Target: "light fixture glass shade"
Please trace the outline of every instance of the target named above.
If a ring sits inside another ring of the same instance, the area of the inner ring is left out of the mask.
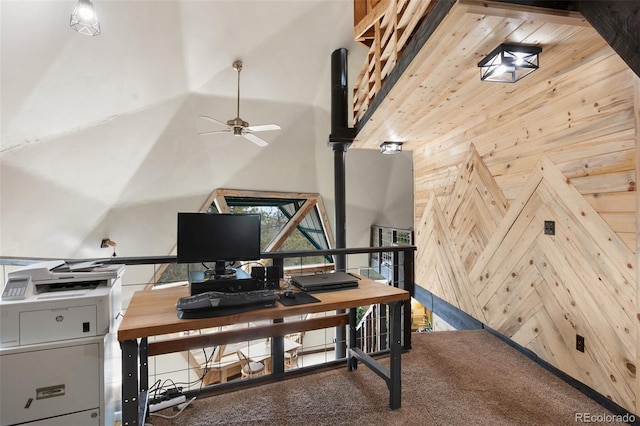
[[[539,47],[535,46],[526,46],[510,44],[501,44],[486,57],[478,63],[478,67],[480,67],[481,81],[507,82],[514,83],[535,70],[539,68],[539,53],[543,50]]]
[[[394,154],[398,153],[402,151],[402,142],[395,142],[388,141],[384,142],[380,145],[381,153],[384,154]]]
[[[70,27],[82,34],[93,36],[100,34],[100,24],[92,2],[89,0],[78,0],[78,1],[71,15],[70,22]]]

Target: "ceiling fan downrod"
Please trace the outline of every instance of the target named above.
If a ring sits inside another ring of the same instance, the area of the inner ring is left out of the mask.
[[[240,102],[240,73],[242,69],[242,62],[241,60],[237,60],[232,63],[233,68],[237,71],[237,110],[236,121],[238,121],[242,122],[242,120],[240,120],[239,108]],[[248,126],[246,123],[243,125]]]

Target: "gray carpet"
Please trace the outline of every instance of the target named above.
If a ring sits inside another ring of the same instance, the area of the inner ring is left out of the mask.
[[[592,416],[613,415],[602,406],[485,330],[418,333],[412,334],[412,349],[402,355],[402,408],[392,411],[388,404],[388,392],[383,380],[362,364],[356,371],[348,372],[346,367],[196,400],[193,407],[186,410],[177,418],[170,420],[152,416],[146,421],[153,426],[176,425],[202,426],[207,425],[337,425],[356,424],[424,425],[576,425],[576,413],[587,413]],[[157,413],[169,416],[175,414],[170,408]],[[388,365],[386,357],[381,363]],[[589,424],[613,424],[609,422]]]

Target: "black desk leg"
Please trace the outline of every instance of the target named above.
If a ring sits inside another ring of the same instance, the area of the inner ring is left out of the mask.
[[[388,304],[391,318],[390,343],[390,375],[388,383],[390,398],[390,409],[397,409],[401,407],[401,331],[402,317],[401,313],[402,307],[402,301]]]
[[[350,308],[348,312],[349,326],[349,343],[348,348],[352,349],[357,347],[357,331],[356,333],[357,308]],[[356,357],[352,355],[351,351],[347,351],[347,365],[348,371],[356,370],[358,361]]]
[[[139,425],[138,380],[138,345],[137,340],[128,340],[120,342],[122,353],[122,421],[123,426]]]
[[[146,337],[141,339],[139,349],[139,360],[140,364],[139,369],[139,391],[147,393],[148,389],[148,376],[149,378],[148,369],[148,340]]]

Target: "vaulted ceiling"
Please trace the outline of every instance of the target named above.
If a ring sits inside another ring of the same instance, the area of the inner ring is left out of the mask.
[[[98,37],[87,37],[69,29],[69,16],[76,0],[46,1],[3,0],[0,4],[1,105],[0,180],[1,236],[0,255],[100,256],[97,242],[108,236],[126,247],[119,252],[131,255],[166,254],[174,243],[175,211],[197,211],[215,187],[332,193],[332,155],[326,144],[330,129],[330,54],[340,46],[349,49],[349,83],[353,85],[367,54],[366,48],[354,40],[353,1],[165,0],[116,1],[94,0],[103,31]],[[509,108],[504,101],[509,91],[542,88],[542,81],[563,66],[565,58],[594,53],[574,46],[599,45],[604,41],[579,14],[522,12],[508,7],[497,8],[489,0],[435,1],[452,9],[417,58],[397,73],[396,89],[367,116],[354,143],[348,154],[356,187],[347,198],[359,215],[367,211],[380,225],[411,226],[411,222],[391,218],[390,207],[412,199],[411,186],[399,189],[393,179],[411,182],[411,155],[381,159],[373,156],[382,140],[402,138],[408,151],[424,141],[425,154],[440,149],[428,144],[434,135],[466,136],[467,124],[482,121],[483,108]],[[476,64],[486,53],[505,40],[543,45],[540,71],[516,85],[499,87],[480,83]],[[243,61],[240,116],[251,124],[278,123],[283,130],[260,134],[270,145],[263,149],[231,135],[198,135],[216,125],[198,118],[202,113],[223,121],[236,117],[236,74],[231,65],[236,58]],[[143,245],[134,233],[157,236]],[[407,201],[400,216],[411,218],[412,205]],[[482,100],[472,109],[467,107],[469,99]],[[374,214],[368,203],[375,198],[378,205]]]
[[[166,255],[175,244],[176,211],[198,211],[215,188],[315,192],[321,193],[332,211],[333,176],[332,151],[326,144],[330,131],[330,56],[335,49],[347,47],[356,74],[366,50],[353,40],[353,4],[351,0],[311,1],[221,0],[143,0],[135,1],[93,0],[103,31],[95,38],[79,34],[69,27],[70,14],[77,0],[41,1],[3,0],[0,4],[2,110],[0,155],[1,235],[0,256],[96,257],[110,253],[99,246],[105,236],[117,242],[119,256]],[[410,155],[401,160],[353,152],[349,154],[350,172],[376,184],[375,194],[355,188],[349,199],[354,232],[368,242],[368,226],[372,221],[395,222],[387,216],[390,210],[372,204],[385,203],[384,194],[394,193],[392,173],[403,175],[410,193]],[[216,123],[197,118],[203,113],[224,122],[236,116],[237,75],[231,63],[242,59],[240,117],[254,125],[276,123],[283,129],[260,134],[270,144],[262,149],[245,139],[226,134],[200,136],[200,132],[216,130]],[[405,209],[403,226],[410,226],[410,203]],[[387,171],[373,175],[382,163]]]

